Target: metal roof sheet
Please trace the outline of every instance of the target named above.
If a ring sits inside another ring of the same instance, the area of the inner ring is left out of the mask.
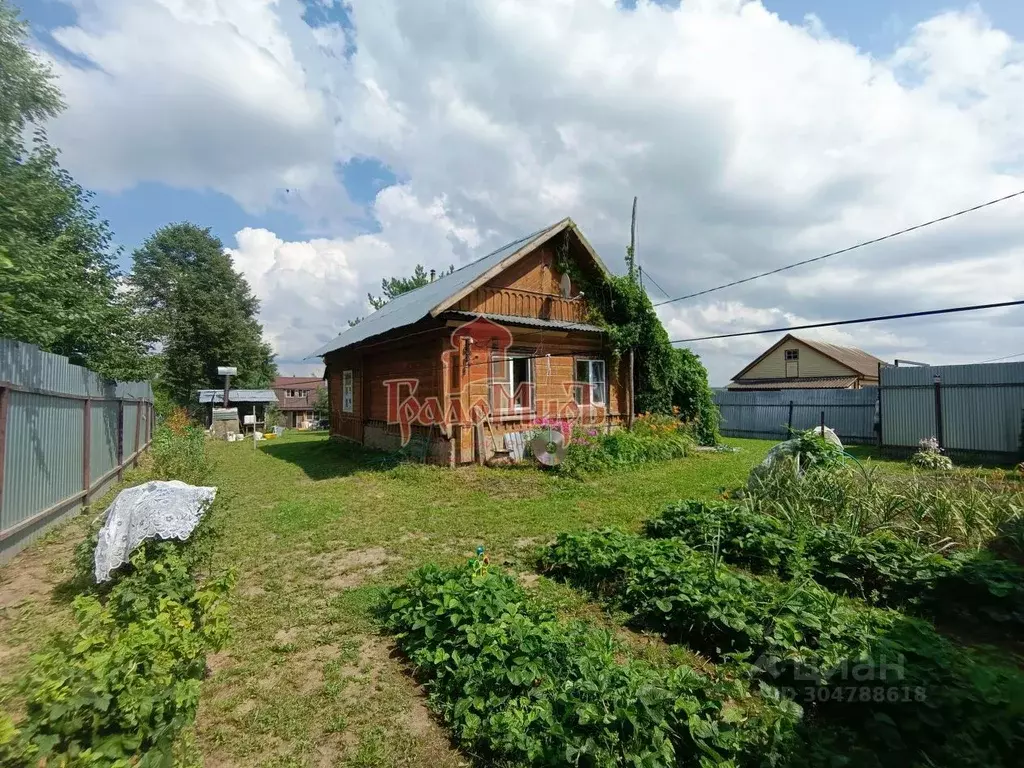
[[[859,379],[856,375],[847,377],[797,377],[768,379],[738,379],[729,384],[727,389],[731,391],[746,390],[775,390],[798,389],[846,389],[855,385]]]
[[[792,336],[797,340],[850,368],[864,376],[871,378],[878,378],[878,364],[886,364],[883,360],[861,349],[854,347],[842,346],[800,336]]]
[[[484,313],[452,312],[452,315],[469,319],[477,317],[482,317],[498,323],[510,325],[520,325],[524,326],[588,332],[604,332],[603,328],[590,324],[567,321],[552,320],[539,318]]]
[[[341,333],[335,339],[319,348],[311,357],[317,357],[361,342],[372,337],[415,323],[425,317],[446,299],[461,291],[490,270],[534,240],[563,224],[564,220],[509,243],[495,251],[428,284],[398,296],[388,302],[383,307]]]
[[[273,391],[268,389],[263,390],[233,389],[229,393],[229,402],[266,403],[274,403],[278,402],[276,395]],[[223,390],[216,390],[209,389],[198,391],[199,403],[208,403],[221,404],[223,399]]]

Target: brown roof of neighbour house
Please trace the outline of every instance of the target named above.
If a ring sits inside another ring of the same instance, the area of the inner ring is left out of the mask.
[[[756,358],[732,378],[736,381],[741,380],[746,372],[786,342],[795,341],[803,344],[811,348],[845,366],[861,377],[877,379],[879,363],[884,364],[883,360],[858,348],[841,346],[788,334]]]
[[[727,389],[731,391],[744,390],[816,389],[828,389],[832,388],[843,389],[853,387],[858,381],[857,375],[847,377],[822,377],[759,379],[735,380],[728,385]]]
[[[275,379],[273,386],[274,388],[293,387],[297,385],[308,384],[322,384],[324,380],[320,377],[300,377],[280,376]]]

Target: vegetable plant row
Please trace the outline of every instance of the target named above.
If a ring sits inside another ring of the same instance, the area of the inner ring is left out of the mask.
[[[212,535],[208,514],[187,542],[147,542],[133,553],[130,564],[117,573],[112,587],[94,588],[74,600],[75,628],[49,642],[20,686],[26,701],[26,717],[17,725],[0,713],[0,765],[103,766],[109,768],[153,768],[171,765],[175,743],[182,730],[195,720],[207,652],[219,650],[227,640],[229,627],[225,599],[235,579],[231,571],[198,583],[198,569],[209,558]],[[82,559],[87,571],[92,561],[86,545]]]
[[[785,582],[724,567],[714,556],[696,551],[677,539],[649,539],[613,530],[561,535],[544,556],[541,566],[549,573],[615,601],[638,621],[717,659],[744,659],[754,664],[757,676],[799,699],[815,722],[838,724],[857,731],[859,745],[874,753],[881,765],[929,764],[967,766],[1014,766],[1024,745],[1024,675],[1018,670],[992,664],[944,639],[930,624],[840,596],[806,578]]]
[[[746,680],[712,679],[686,666],[662,667],[631,659],[607,632],[579,622],[564,622],[529,598],[514,578],[474,560],[466,567],[447,570],[427,565],[411,575],[407,583],[391,592],[382,606],[384,622],[429,689],[431,707],[444,718],[463,747],[484,757],[487,765],[689,766],[778,764],[800,718],[801,708],[766,685],[763,693],[752,694]]]
[[[677,537],[693,547],[716,552],[726,561],[760,573],[774,573],[786,579],[808,576],[832,591],[860,597],[875,605],[901,608],[929,617],[985,622],[1012,631],[1024,630],[1024,567],[983,552],[960,553],[948,558],[912,542],[881,533],[868,536],[859,535],[835,525],[794,526],[734,504],[691,501],[669,506],[661,517],[648,521],[645,531],[653,537]]]

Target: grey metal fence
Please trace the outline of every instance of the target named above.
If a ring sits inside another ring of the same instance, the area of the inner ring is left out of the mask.
[[[152,435],[153,397],[149,382],[119,382],[108,380],[57,355],[43,352],[34,346],[0,338],[0,562],[4,562],[56,522],[72,514],[119,479],[125,466],[137,461],[139,454],[148,446]]]
[[[787,439],[790,429],[807,430],[820,424],[823,412],[826,425],[835,430],[844,443],[877,443],[878,437],[875,427],[876,417],[877,389],[872,388],[857,390],[815,389],[795,389],[779,391],[717,391],[713,397],[721,413],[721,431],[724,436],[772,439]]]
[[[985,454],[997,460],[1012,460],[1019,455],[1024,424],[1024,362],[926,367],[884,367],[880,373],[882,446],[907,449],[916,448],[919,439],[936,436],[944,448],[953,453]]]

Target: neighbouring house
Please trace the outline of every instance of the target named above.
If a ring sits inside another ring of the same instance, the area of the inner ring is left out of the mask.
[[[242,432],[250,432],[257,428],[264,432],[266,425],[266,412],[269,407],[277,403],[277,397],[272,390],[231,389],[228,394],[228,408],[238,408],[238,424]],[[198,390],[198,401],[206,406],[206,428],[212,427],[214,419],[214,408],[223,408],[223,389]],[[252,416],[254,423],[245,424],[245,416]]]
[[[858,348],[841,346],[788,334],[737,374],[728,386],[728,390],[767,390],[800,389],[856,389],[878,385],[879,367],[884,361]]]
[[[602,280],[609,272],[572,220],[565,220],[515,241],[459,269],[392,300],[316,352],[325,362],[329,393],[331,436],[390,451],[416,439],[428,461],[450,465],[487,461],[523,445],[516,434],[528,433],[539,418],[560,418],[603,431],[622,422],[630,410],[628,360],[613,360],[605,331],[588,321],[588,298],[558,264],[572,264],[579,274]]]
[[[311,428],[319,417],[315,410],[319,391],[327,386],[321,377],[300,377],[278,376],[272,386],[278,400],[277,409],[280,415],[279,426],[291,428]]]

